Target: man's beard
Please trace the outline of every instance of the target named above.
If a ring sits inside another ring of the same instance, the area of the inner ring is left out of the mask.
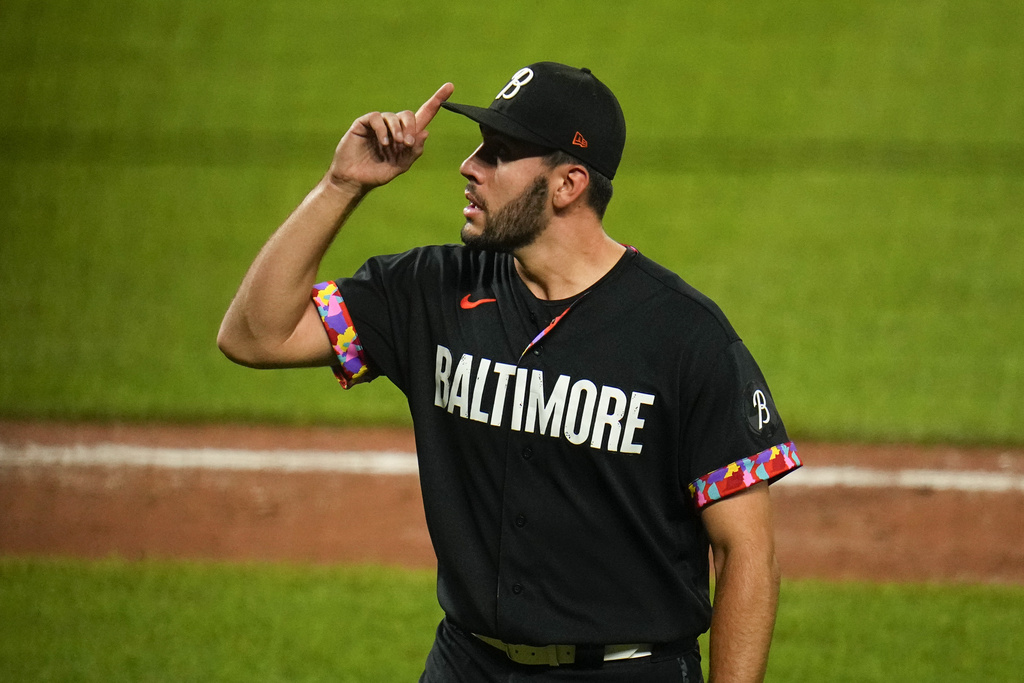
[[[479,234],[470,234],[468,225],[462,229],[461,238],[467,246],[483,250],[511,253],[533,243],[545,229],[547,224],[544,218],[544,210],[549,194],[546,176],[538,176],[532,185],[519,195],[489,217],[485,217],[483,228]]]

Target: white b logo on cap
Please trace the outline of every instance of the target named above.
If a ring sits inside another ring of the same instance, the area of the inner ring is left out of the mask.
[[[521,88],[532,80],[534,73],[531,69],[527,67],[519,70],[502,90],[498,94],[494,99],[504,99],[509,100],[515,97],[519,92]]]

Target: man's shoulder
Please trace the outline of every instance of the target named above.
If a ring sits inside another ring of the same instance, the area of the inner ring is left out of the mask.
[[[688,325],[695,324],[702,324],[720,328],[722,332],[732,339],[738,336],[722,310],[711,298],[688,283],[675,272],[639,252],[633,262],[640,286],[648,287],[659,296],[662,306],[667,307],[675,319]]]
[[[367,265],[372,268],[395,271],[410,270],[415,273],[423,273],[424,269],[428,272],[436,270],[452,270],[459,271],[496,269],[506,255],[487,252],[456,244],[420,245],[403,252],[374,256],[367,261]]]

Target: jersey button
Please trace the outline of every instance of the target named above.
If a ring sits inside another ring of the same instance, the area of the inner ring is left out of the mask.
[[[533,450],[531,446],[527,446],[522,449],[522,457],[527,460],[531,459],[533,455]]]
[[[525,526],[527,522],[525,515],[519,514],[515,520],[516,527],[521,528]]]
[[[523,592],[524,588],[521,584],[517,583],[515,583],[512,587],[512,591],[515,595],[519,595]]]

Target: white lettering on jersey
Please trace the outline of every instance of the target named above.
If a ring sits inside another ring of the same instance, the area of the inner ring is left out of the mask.
[[[516,366],[503,363],[495,363],[494,371],[498,376],[498,381],[495,391],[494,402],[491,414],[491,418],[490,425],[496,427],[500,426],[504,411],[506,393],[509,379],[516,373]]]
[[[590,447],[601,450],[604,438],[605,427],[608,427],[609,436],[607,450],[614,452],[619,450],[618,445],[621,432],[621,419],[625,413],[627,400],[624,392],[616,387],[602,386]],[[614,402],[614,406],[610,405]]]
[[[512,412],[512,418],[511,429],[514,431],[520,431],[522,426],[523,409],[524,407],[528,370],[524,368],[516,368],[516,379],[514,388]]]
[[[458,406],[460,416],[464,418],[468,417],[468,413],[470,393],[470,380],[473,356],[464,353],[457,366],[452,381],[451,393],[446,410],[451,413]]]
[[[438,344],[437,349],[435,367],[435,406],[443,408],[446,407],[449,399],[450,385],[450,375],[452,368],[452,358],[450,350]]]
[[[561,430],[562,418],[565,408],[566,397],[568,393],[569,377],[561,374],[553,387],[550,398],[545,402],[544,393],[543,371],[534,368],[530,385],[529,400],[527,407],[526,422],[524,430],[528,433],[534,433],[534,427],[539,415],[539,433],[544,434],[550,422],[549,436],[557,436]]]
[[[639,417],[641,405],[653,405],[655,399],[654,395],[638,392],[632,392],[626,420],[622,444],[620,450],[625,453],[640,454],[643,448],[642,444],[633,443],[636,431],[642,429],[645,423],[644,419]]]
[[[581,445],[589,439],[598,392],[596,385],[589,380],[581,379],[574,384],[570,392],[564,426],[565,438],[575,445]],[[580,411],[580,402],[581,394],[585,396],[582,411]],[[577,415],[579,415],[579,424],[577,429]]]
[[[483,389],[486,383],[487,373],[490,367],[492,361],[483,357],[479,365],[474,386],[470,417],[472,420],[486,423],[488,420],[488,415],[480,410],[480,405],[483,394]]]
[[[435,405],[451,414],[495,427],[507,426],[511,430],[565,439],[575,445],[587,444],[593,449],[637,455],[643,451],[640,435],[647,421],[640,415],[644,406],[653,406],[656,400],[653,394],[634,391],[629,394],[615,386],[599,386],[587,379],[572,380],[569,375],[558,375],[548,394],[545,390],[545,373],[539,369],[529,369],[463,354],[455,364],[450,349],[438,344],[435,359]],[[510,419],[505,421],[509,382],[513,382]],[[493,386],[493,403],[488,414],[483,407]]]

